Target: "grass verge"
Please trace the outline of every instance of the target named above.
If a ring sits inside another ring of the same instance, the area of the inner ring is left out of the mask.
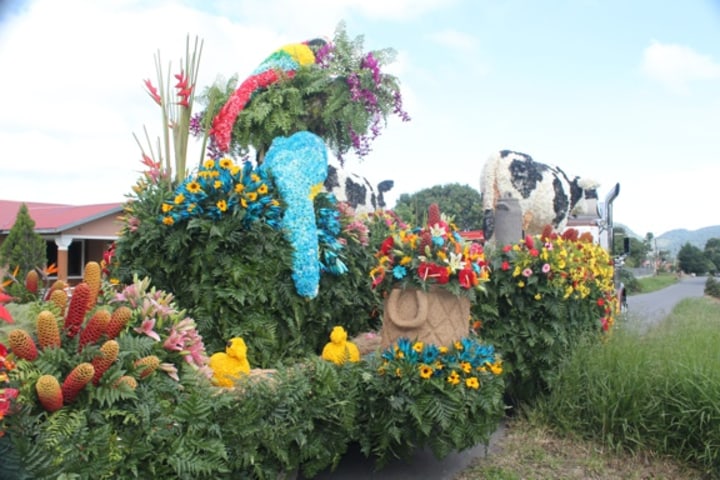
[[[606,343],[598,345],[581,345],[562,367],[551,394],[509,421],[503,438],[491,448],[490,456],[479,460],[459,476],[458,480],[492,479],[499,480],[542,479],[720,479],[720,348],[720,301],[706,297],[681,301],[665,321],[643,334],[627,329],[617,329]]]
[[[654,276],[641,278],[637,279],[640,289],[638,293],[642,294],[660,290],[678,282],[678,276],[674,273],[661,273]]]

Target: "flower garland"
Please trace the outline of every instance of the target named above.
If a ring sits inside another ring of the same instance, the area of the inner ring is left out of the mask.
[[[451,347],[439,347],[419,341],[413,342],[406,338],[401,338],[393,345],[382,352],[381,357],[383,361],[378,370],[379,375],[393,375],[399,378],[408,375],[412,375],[423,380],[438,379],[443,379],[445,383],[455,387],[460,385],[472,390],[480,389],[482,377],[500,376],[503,372],[502,361],[496,353],[493,346],[481,343],[478,338],[464,337]]]

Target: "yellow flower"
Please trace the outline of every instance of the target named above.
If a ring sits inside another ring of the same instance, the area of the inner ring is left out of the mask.
[[[469,362],[465,361],[463,362],[461,362],[460,366],[464,373],[470,373],[472,370],[472,366]]]
[[[397,367],[395,373],[396,377],[402,377],[402,371],[400,367]]]
[[[235,185],[234,191],[239,194],[242,193],[245,187],[244,186],[242,183],[239,183]]]
[[[471,377],[466,379],[465,383],[467,388],[475,389],[476,390],[478,389],[480,385],[479,381],[477,377]]]
[[[439,360],[435,362],[435,369],[439,370],[443,370],[444,368],[444,364]]]
[[[263,185],[260,185],[257,191],[258,194],[263,195],[267,194],[268,192],[268,188],[266,184],[261,184]]]
[[[538,301],[542,299],[542,295],[540,293],[536,293],[534,297],[534,299]]]
[[[220,160],[219,165],[220,167],[224,169],[228,169],[233,167],[233,163],[232,159],[225,157]]]
[[[321,182],[312,186],[311,187],[309,197],[310,200],[314,200],[317,195],[323,190],[323,183]]]
[[[217,208],[222,212],[225,212],[227,209],[227,204],[225,200],[221,200],[216,203]]]
[[[174,197],[174,202],[176,205],[179,204],[183,203],[185,200],[185,198],[184,194],[180,193]]]
[[[195,194],[200,192],[201,191],[201,187],[199,183],[195,181],[191,181],[187,186],[187,190],[191,193]]]
[[[449,350],[447,346],[440,346],[439,349],[440,354],[444,354],[448,353],[448,349]]]
[[[502,374],[503,370],[502,363],[501,361],[497,361],[491,364],[489,362],[488,365],[491,371],[494,375],[498,375]]]
[[[216,180],[213,185],[215,189],[220,189],[222,187],[223,183],[221,180]]]
[[[461,351],[463,350],[463,346],[461,342],[459,341],[455,341],[454,344],[455,349],[459,351]]]
[[[163,213],[167,213],[173,209],[173,205],[165,203],[164,202],[161,208]]]
[[[174,223],[174,219],[170,216],[165,216],[163,219],[163,224],[170,226],[172,226]]]
[[[240,203],[243,208],[247,208],[248,206],[248,204],[245,198],[241,198],[240,201]]]
[[[421,364],[419,368],[420,372],[420,377],[424,379],[427,379],[431,377],[433,373],[433,369],[429,366],[424,364],[422,366]]]
[[[422,352],[424,346],[423,342],[419,341],[417,342],[415,342],[412,347],[415,352],[420,353]]]
[[[215,161],[212,159],[208,159],[204,161],[203,166],[204,168],[208,170],[214,168],[215,164]]]
[[[260,177],[255,173],[252,173],[250,179],[254,182],[258,182],[260,181]]]
[[[256,201],[258,196],[256,192],[248,192],[246,195],[247,199],[252,202]]]
[[[456,385],[460,383],[460,377],[458,373],[454,371],[452,371],[447,378],[447,382],[453,385]]]
[[[230,170],[231,175],[233,176],[237,176],[237,174],[241,171],[241,167],[237,165],[233,165],[231,169]]]
[[[194,203],[192,203],[188,205],[186,210],[187,210],[188,213],[192,213],[195,209],[197,205]]]
[[[399,263],[401,264],[399,265],[406,265],[412,262],[412,257],[408,256],[403,256],[405,257],[402,257]]]
[[[522,281],[517,282],[517,286],[520,288],[524,288],[525,284],[525,282],[521,280]]]

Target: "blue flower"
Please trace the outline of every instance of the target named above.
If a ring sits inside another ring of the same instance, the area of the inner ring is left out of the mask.
[[[395,265],[392,270],[393,278],[400,280],[406,277],[407,275],[407,269],[403,266],[399,265]]]

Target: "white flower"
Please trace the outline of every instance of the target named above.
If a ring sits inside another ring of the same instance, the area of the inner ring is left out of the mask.
[[[446,260],[452,272],[455,273],[459,270],[463,270],[465,267],[465,262],[463,259],[462,254],[454,253],[450,253],[449,259]]]

